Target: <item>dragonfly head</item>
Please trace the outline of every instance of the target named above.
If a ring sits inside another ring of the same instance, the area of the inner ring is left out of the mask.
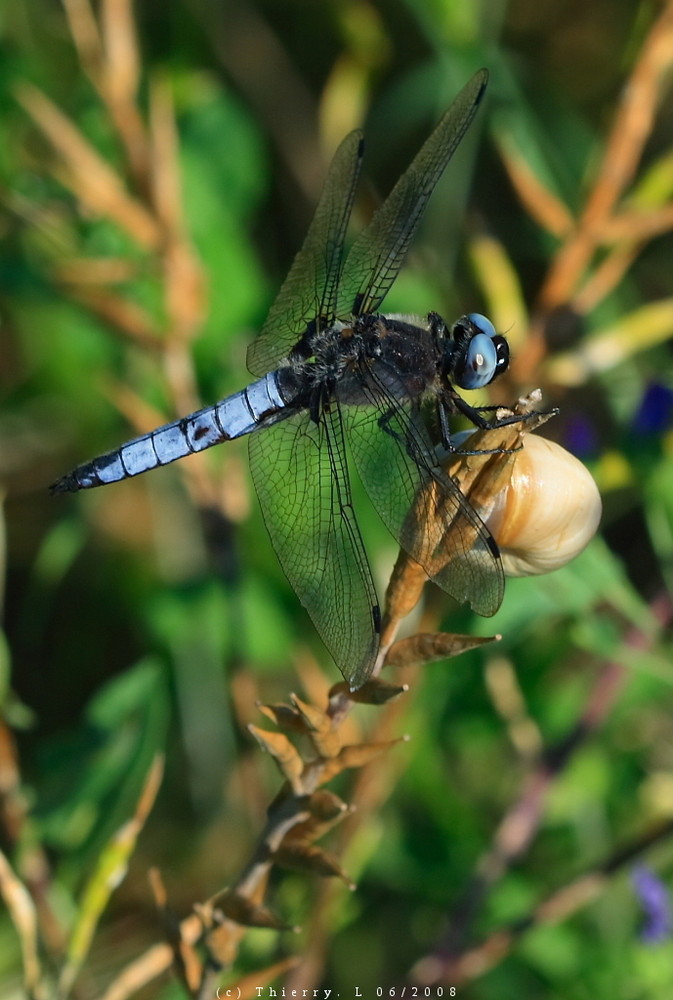
[[[447,354],[445,364],[447,374],[453,383],[463,389],[472,390],[486,386],[507,369],[509,362],[509,347],[506,338],[496,333],[494,326],[488,318],[478,313],[470,313],[457,320],[451,329],[447,344]]]

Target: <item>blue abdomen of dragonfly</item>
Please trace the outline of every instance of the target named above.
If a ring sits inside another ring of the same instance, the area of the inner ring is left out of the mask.
[[[222,401],[158,428],[80,466],[52,485],[52,492],[75,491],[113,483],[167,464],[225,441],[248,434],[265,421],[281,414],[286,404],[286,398],[279,388],[276,373],[270,373],[263,378]]]

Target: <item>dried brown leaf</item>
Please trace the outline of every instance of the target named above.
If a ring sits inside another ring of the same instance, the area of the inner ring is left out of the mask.
[[[397,744],[407,741],[405,736],[391,741],[367,743],[346,746],[342,749],[337,757],[323,763],[320,769],[320,783],[324,784],[346,769],[359,768],[364,766]]]
[[[139,84],[141,61],[133,14],[132,0],[103,0],[101,8],[101,24],[105,54],[105,90],[109,100],[119,104],[133,105]]]
[[[291,700],[293,704],[304,719],[309,730],[316,732],[326,732],[331,726],[331,722],[323,710],[317,708],[308,703],[303,701],[295,694],[291,694]]]
[[[92,312],[112,327],[115,331],[124,335],[147,350],[155,352],[160,351],[162,347],[161,334],[148,313],[140,306],[112,292],[97,288],[82,286],[69,289],[70,297],[84,305]]]
[[[593,310],[619,285],[624,275],[630,268],[642,248],[641,244],[628,243],[613,248],[590,274],[575,296],[572,308],[579,314],[584,315],[588,314]]]
[[[298,843],[284,843],[274,856],[275,862],[284,867],[319,875],[325,877],[338,877],[347,885],[349,889],[353,890],[357,887],[344,872],[335,857],[322,849],[314,845]]]
[[[173,959],[173,952],[167,944],[161,943],[150,947],[140,955],[124,966],[114,979],[100,994],[100,1000],[128,1000],[153,980],[170,970]],[[185,938],[191,942],[197,941],[203,933],[203,920],[194,912],[181,922],[181,932]]]
[[[152,170],[154,187],[153,198],[157,212],[173,240],[182,236],[183,222],[180,175],[178,163],[178,134],[170,88],[164,79],[153,80],[150,92],[150,117],[153,166]]]
[[[170,336],[184,342],[190,341],[197,333],[205,316],[206,284],[204,272],[187,238],[183,221],[181,177],[179,167],[179,143],[171,92],[166,82],[159,80],[153,83],[150,93],[152,152],[152,200],[166,234],[166,245],[163,257],[166,312],[169,318]]]
[[[168,903],[167,893],[160,873],[157,868],[152,868],[149,873],[150,884],[156,905],[159,912],[164,933],[174,955],[174,965],[188,992],[193,995],[196,991],[203,976],[203,965],[191,941],[187,940],[181,932],[182,928],[179,919]]]
[[[526,157],[516,146],[507,133],[500,131],[497,135],[498,149],[509,178],[523,206],[534,220],[545,230],[558,239],[566,238],[574,226],[574,219],[568,208],[559,197],[547,188],[532,170]]]
[[[457,479],[461,489],[477,510],[490,508],[491,499],[509,482],[515,452],[520,446],[524,436],[536,429],[555,415],[557,411],[539,411],[535,409],[541,399],[541,391],[535,390],[511,408],[503,408],[497,411],[497,416],[507,417],[513,415],[524,417],[521,422],[477,431],[469,437],[469,448],[478,454],[447,454],[443,463],[451,475]]]
[[[24,985],[28,995],[34,997],[40,996],[40,985],[41,973],[38,953],[37,934],[37,916],[33,902],[27,889],[12,869],[6,856],[0,851],[0,893],[5,903],[9,915],[20,941],[23,966]]]
[[[234,889],[227,889],[218,896],[213,908],[213,918],[212,927],[214,931],[222,917],[242,925],[252,927],[264,927],[279,930],[293,929],[283,922],[265,906],[248,898]]]
[[[206,949],[208,957],[207,968],[199,984],[200,996],[205,986],[210,986],[210,971],[214,966],[222,970],[232,966],[238,954],[240,943],[246,933],[246,923],[226,916],[220,908],[210,902],[205,904],[194,904],[194,910],[201,923],[202,932],[199,936],[199,943]],[[231,890],[225,890],[224,897]]]
[[[97,23],[89,0],[63,0],[63,4],[69,24],[70,32],[74,41],[82,67],[96,87],[100,88],[103,59],[103,47]]]
[[[509,483],[514,458],[513,450],[519,448],[522,437],[548,419],[553,413],[538,412],[535,408],[540,403],[541,395],[538,389],[512,407],[496,411],[498,416],[517,415],[525,418],[520,422],[476,432],[470,436],[469,448],[482,453],[466,455],[453,453],[446,455],[447,470],[477,513],[491,511],[494,497]],[[425,565],[434,576],[450,562],[454,551],[462,552],[470,540],[462,521],[447,530],[445,519],[439,514],[444,508],[440,497],[431,496],[442,488],[433,481],[420,491],[407,517],[406,531],[415,536]],[[424,568],[402,549],[398,556],[385,596],[380,647],[385,651],[392,644],[399,621],[413,609],[420,598],[428,576]],[[434,519],[428,517],[428,511],[436,511],[439,515]]]
[[[408,685],[399,685],[384,681],[379,678],[372,678],[355,691],[351,691],[349,686],[345,682],[341,682],[333,686],[330,690],[330,696],[346,696],[356,703],[374,705],[383,705],[408,691]]]
[[[70,257],[69,259],[54,262],[51,266],[51,274],[56,282],[74,286],[85,285],[93,285],[100,286],[126,283],[136,280],[141,274],[141,265],[136,261],[121,257],[94,258],[78,257]]]
[[[101,19],[104,48],[104,62],[98,88],[116,128],[126,153],[130,174],[138,192],[146,203],[152,204],[152,159],[147,129],[137,103],[141,69],[141,60],[132,10],[132,0],[104,0],[101,7]]]
[[[342,740],[338,729],[326,713],[303,701],[295,695],[291,695],[292,701],[306,723],[309,737],[316,751],[321,757],[330,758],[336,756],[342,747]]]
[[[280,729],[291,732],[306,734],[307,730],[306,722],[293,707],[282,703],[270,704],[266,704],[258,703],[257,706],[260,712],[276,724]]]
[[[209,964],[221,969],[230,968],[234,963],[238,955],[240,943],[244,935],[244,930],[242,925],[229,920],[225,920],[221,924],[214,926],[204,937],[204,943],[210,960]]]
[[[673,61],[673,8],[669,3],[663,5],[661,12],[643,43],[638,60],[627,86],[623,88],[620,101],[596,182],[583,214],[583,223],[590,229],[602,225],[634,176],[646,142],[652,130],[657,105],[661,97],[661,89]]]
[[[438,660],[452,658],[468,650],[499,640],[501,636],[480,637],[447,633],[421,633],[395,642],[386,655],[384,666],[389,667],[404,667],[432,662]]]
[[[329,790],[321,789],[314,792],[308,797],[307,806],[313,818],[322,823],[331,823],[338,820],[347,812],[349,808],[345,802],[337,795]]]
[[[544,741],[538,726],[528,710],[525,697],[521,688],[514,666],[506,656],[493,655],[488,658],[484,677],[487,689],[495,708],[505,723],[509,738],[524,762],[530,767],[531,762],[538,760],[543,751]]]
[[[64,169],[55,172],[61,181],[70,188],[84,206],[96,214],[111,219],[125,231],[142,247],[153,251],[160,247],[163,236],[161,228],[145,206],[126,191],[120,178],[68,117],[45,95],[33,85],[22,82],[17,89],[17,98],[60,155]]]
[[[401,548],[399,553],[386,590],[384,604],[384,611],[381,636],[381,645],[384,649],[392,640],[397,624],[414,609],[421,597],[428,578],[422,566],[408,555]]]
[[[148,432],[167,420],[165,413],[152,406],[127,385],[105,376],[100,381],[101,391],[139,434]]]
[[[571,299],[582,277],[590,264],[597,247],[601,243],[606,224],[635,174],[646,142],[651,132],[658,101],[673,59],[673,8],[668,2],[662,8],[659,16],[652,26],[640,49],[638,60],[622,93],[613,124],[595,180],[572,237],[566,240],[557,255],[540,292],[540,301],[543,309],[550,310]]]
[[[315,792],[311,795],[302,799],[302,805],[308,809],[309,813],[306,818],[289,828],[287,832],[278,846],[276,850],[293,843],[301,843],[308,844],[320,838],[329,830],[339,823],[350,812],[349,808],[340,798],[330,791],[323,789]]]
[[[236,996],[241,1000],[251,1000],[260,996],[259,988],[273,983],[287,972],[291,970],[299,964],[300,960],[297,956],[292,956],[262,970],[256,971],[230,983],[228,988],[232,991],[230,996]],[[226,995],[225,990],[220,990],[220,996]]]
[[[272,755],[284,776],[296,794],[302,794],[303,790],[301,780],[304,770],[304,762],[296,749],[284,734],[270,732],[249,724],[248,729],[257,740],[261,747]]]

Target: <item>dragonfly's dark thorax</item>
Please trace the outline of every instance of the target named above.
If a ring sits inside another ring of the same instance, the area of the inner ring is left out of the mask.
[[[371,395],[362,399],[362,389],[357,386],[369,369],[376,378],[369,380],[369,393],[378,381],[385,387],[386,393],[397,399],[418,398],[431,389],[437,376],[437,356],[429,329],[420,320],[413,322],[407,319],[377,315],[367,315],[355,321],[352,333],[351,361],[347,365],[337,390],[338,397],[342,402],[354,404],[371,401]]]
[[[383,390],[387,396],[397,399],[418,398],[433,388],[438,373],[438,355],[432,334],[422,320],[376,315],[366,315],[355,319],[349,324],[339,322],[303,338],[290,354],[289,363],[277,372],[281,392],[291,410],[306,408],[315,413],[332,398],[345,405],[360,405],[378,402]]]

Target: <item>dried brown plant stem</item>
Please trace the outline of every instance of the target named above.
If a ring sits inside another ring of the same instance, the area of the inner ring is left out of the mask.
[[[149,251],[155,250],[160,246],[162,237],[161,228],[150,209],[126,190],[123,181],[70,120],[47,96],[31,84],[23,83],[17,88],[18,99],[60,155],[60,163],[54,169],[60,181],[73,192],[82,205],[96,214],[112,218],[141,247]]]
[[[561,240],[570,237],[574,228],[574,219],[569,209],[558,196],[547,188],[537,177],[524,155],[512,141],[508,133],[504,131],[496,133],[496,140],[511,183],[520,201],[531,217],[543,230]]]
[[[257,740],[271,754],[287,782],[269,809],[267,822],[249,861],[233,884],[217,894],[205,904],[195,906],[196,916],[181,922],[170,934],[170,944],[154,947],[124,969],[105,993],[104,1000],[121,1000],[175,964],[183,971],[183,978],[193,997],[201,997],[231,967],[237,955],[241,939],[250,927],[288,928],[265,906],[264,899],[271,868],[278,863],[325,875],[337,876],[350,885],[335,859],[314,845],[313,841],[345,816],[348,810],[338,797],[321,787],[345,768],[360,768],[398,741],[344,745],[337,727],[326,711],[318,709],[293,696],[291,705],[263,706],[265,713],[284,731],[276,732],[250,727]],[[303,758],[284,732],[303,734],[313,745],[313,753]],[[163,892],[156,876],[153,880],[155,895],[162,910],[166,909]],[[209,960],[198,966],[194,947],[198,944],[205,948]],[[194,969],[198,970],[198,985],[194,981]]]
[[[0,892],[20,942],[23,967],[24,987],[28,996],[40,1000],[46,996],[42,983],[41,968],[38,953],[38,923],[36,911],[31,895],[11,867],[4,853],[0,852]]]
[[[133,0],[103,0],[98,24],[89,0],[63,0],[64,6],[70,29],[82,67],[104,103],[113,122],[127,157],[130,176],[136,188],[146,199],[149,193],[148,182],[150,176],[146,130],[137,105],[137,95],[140,78],[141,59],[133,14]]]
[[[574,220],[565,205],[534,178],[506,136],[500,138],[501,154],[512,181],[525,207],[544,229],[562,240],[539,292],[525,351],[516,360],[512,368],[519,385],[531,384],[546,352],[545,329],[550,314],[565,304],[581,314],[593,308],[615,288],[645,241],[673,227],[673,210],[670,205],[652,211],[620,207],[629,186],[633,181],[652,127],[662,88],[673,60],[673,1],[667,0],[644,41],[638,59],[624,88],[602,159],[579,216]],[[605,259],[593,267],[597,251],[608,244],[609,249]]]
[[[103,0],[98,21],[88,0],[65,0],[66,15],[82,66],[100,96],[120,140],[133,193],[128,192],[125,179],[118,175],[74,124],[38,89],[24,84],[18,91],[19,98],[58,155],[52,171],[90,212],[110,219],[150,256],[146,267],[161,274],[165,321],[157,320],[113,287],[120,278],[104,261],[78,261],[78,267],[61,264],[55,271],[65,293],[110,326],[113,331],[156,355],[162,365],[173,414],[195,411],[200,405],[190,345],[200,329],[207,307],[207,289],[202,267],[191,245],[183,219],[177,133],[169,88],[161,79],[151,82],[148,125],[138,105],[140,58],[130,0]],[[187,488],[198,508],[219,511],[224,518],[236,517],[237,498],[229,499],[226,477],[219,486],[199,454],[181,467]],[[122,408],[139,434],[148,430],[143,405],[126,389]],[[170,415],[161,413],[151,426],[167,421]]]
[[[346,879],[334,861],[310,844],[327,826],[343,818],[341,847],[353,837],[356,827],[384,802],[394,784],[401,763],[390,763],[385,769],[363,770],[355,791],[358,813],[347,812],[333,796],[327,815],[315,795],[323,784],[345,767],[360,768],[381,755],[381,750],[393,745],[403,707],[391,700],[367,743],[357,746],[343,746],[339,730],[354,699],[375,701],[381,688],[383,700],[404,689],[374,681],[350,696],[342,683],[332,688],[327,711],[316,709],[293,696],[291,706],[266,706],[263,711],[284,731],[277,733],[250,727],[259,742],[273,757],[286,779],[286,786],[270,808],[267,823],[250,860],[234,884],[197,910],[202,923],[200,934],[191,918],[180,925],[180,947],[191,946],[201,937],[219,970],[232,966],[242,936],[249,926],[280,926],[262,903],[272,865],[280,858]],[[390,646],[399,620],[419,599],[424,578],[409,557],[401,557],[388,593],[385,616],[385,642],[394,660],[395,646]],[[321,892],[311,923],[309,946],[302,967],[289,977],[293,988],[305,988],[316,979],[322,966],[327,927],[326,914],[333,892],[328,888]],[[474,503],[487,489],[487,469],[497,486],[510,465],[510,455],[465,456],[461,485]],[[152,949],[125,970],[103,1000],[123,1000],[119,984],[147,982],[179,957],[174,947]],[[511,447],[523,431],[532,428],[533,422],[481,434],[480,443],[487,448],[505,442]],[[284,733],[301,733],[313,743],[314,755],[305,760]],[[421,669],[417,661],[402,657],[409,678]],[[487,641],[453,637],[458,648]],[[525,400],[522,412],[528,412],[533,400]],[[435,626],[426,618],[424,627]]]
[[[673,4],[668,0],[644,42],[637,62],[623,91],[602,162],[573,234],[558,253],[540,294],[540,305],[547,310],[570,299],[596,248],[602,241],[603,228],[611,217],[618,202],[634,176],[646,141],[651,131],[663,77],[673,61]]]
[[[46,854],[39,844],[39,838],[30,832],[29,806],[22,788],[16,745],[12,733],[4,722],[0,720],[0,820],[6,841],[13,846],[23,842],[20,866],[17,876],[30,894],[42,940],[50,956],[56,960],[64,954],[67,934],[53,908],[49,893],[51,878],[50,864]]]
[[[202,325],[205,313],[205,280],[202,269],[190,244],[183,219],[181,186],[178,165],[178,139],[173,106],[169,88],[162,81],[154,81],[151,87],[150,113],[152,146],[152,165],[153,203],[166,235],[161,257],[165,311],[167,320],[165,335],[165,368],[168,382],[172,389],[175,407],[178,412],[191,412],[200,405],[191,355],[191,346]]]
[[[116,976],[114,981],[100,994],[98,1000],[128,1000],[150,983],[171,969],[174,959],[174,951],[170,944],[162,943],[150,947],[137,959],[130,963]],[[182,941],[192,944],[197,942],[203,929],[201,920],[195,913],[180,921],[180,936]]]
[[[494,637],[455,636],[436,632],[437,610],[426,606],[422,616],[419,635],[395,642],[397,630],[403,618],[419,603],[428,575],[413,559],[401,550],[388,585],[382,622],[380,671],[384,666],[402,667],[405,689],[413,689],[423,666],[440,656],[444,658],[492,641]],[[359,772],[352,795],[353,809],[338,829],[338,855],[347,857],[349,844],[353,842],[359,828],[380,811],[396,784],[399,774],[405,765],[402,755],[387,754],[381,757],[371,766]],[[308,939],[300,962],[288,979],[286,988],[310,991],[319,982],[324,966],[328,937],[329,912],[339,886],[326,882],[320,889],[313,907]],[[463,492],[478,510],[486,504],[489,496],[498,491],[510,474],[514,454],[507,452],[456,457],[451,468]],[[531,422],[511,425],[475,435],[474,448],[516,448],[523,435],[548,417],[537,413]],[[390,701],[379,715],[371,736],[372,741],[385,744],[399,731],[404,715],[408,710],[407,700],[401,698]],[[518,404],[516,412],[529,415],[538,398],[534,395]],[[416,527],[430,538],[439,532],[438,526],[428,524],[425,520]],[[446,551],[451,552],[450,533],[446,540]],[[419,511],[427,507],[419,502]],[[414,510],[408,517],[416,517]]]

